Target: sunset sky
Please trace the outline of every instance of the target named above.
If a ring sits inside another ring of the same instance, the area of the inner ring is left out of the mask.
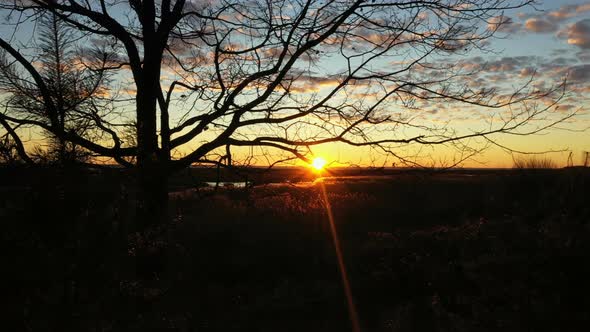
[[[490,137],[501,145],[517,151],[528,152],[551,152],[539,158],[551,158],[559,166],[565,166],[571,151],[573,164],[582,163],[584,151],[590,151],[590,129],[590,116],[585,108],[590,96],[590,1],[561,0],[557,1],[541,1],[534,7],[526,7],[504,12],[502,20],[508,21],[493,38],[488,40],[486,47],[492,51],[481,52],[476,50],[466,54],[452,54],[446,57],[436,56],[426,61],[435,63],[457,63],[467,70],[476,70],[477,74],[466,78],[477,88],[495,88],[502,93],[510,94],[532,77],[531,87],[546,88],[557,85],[567,78],[567,94],[560,102],[557,114],[580,110],[577,116],[548,131],[532,136],[498,135]],[[499,119],[495,111],[462,104],[417,102],[415,110],[390,108],[390,112],[415,112],[418,123],[441,125],[448,123],[460,133],[484,126],[490,118]],[[329,166],[359,165],[364,166],[400,166],[400,162],[374,149],[354,147],[339,143],[313,146],[312,153],[325,159]],[[334,56],[321,59],[308,78],[299,82],[300,93],[326,93],[337,84],[337,80],[331,79],[330,73],[340,72],[347,65]],[[450,165],[464,156],[449,148],[418,145],[400,149],[405,156],[420,155],[414,159],[424,165]],[[521,154],[513,154],[495,146],[490,146],[482,153],[461,163],[465,167],[513,167],[513,158],[522,158]],[[483,140],[467,142],[475,147],[482,146]],[[255,162],[265,164],[265,158],[258,158]],[[388,62],[393,66],[398,65],[389,57]],[[195,148],[200,142],[193,142]],[[383,138],[389,133],[383,132]]]
[[[583,151],[590,151],[590,130],[581,131],[590,127],[590,117],[586,110],[590,95],[590,1],[553,0],[543,1],[536,6],[537,10],[529,7],[505,12],[504,15],[509,22],[496,37],[501,37],[490,40],[490,46],[496,53],[480,54],[473,52],[465,57],[455,59],[466,66],[484,69],[475,79],[487,86],[515,87],[526,78],[535,72],[534,84],[547,87],[551,84],[558,84],[567,74],[568,94],[558,107],[564,111],[581,108],[580,114],[570,121],[541,135],[523,137],[505,136],[496,137],[500,143],[514,149],[530,152],[567,150],[568,151],[546,154],[560,166],[565,166],[571,150],[574,164],[579,164],[582,159]],[[355,163],[371,162],[377,165],[383,160],[379,154],[368,151],[360,154],[358,149],[339,145],[316,148],[315,152],[324,155],[327,160],[345,160]],[[463,163],[467,167],[513,167],[512,155],[497,148],[492,147],[474,160]],[[450,113],[445,104],[428,105],[430,117],[442,121],[457,120],[457,112]],[[450,161],[452,157],[433,151],[433,159]],[[566,128],[572,130],[563,130],[559,128]]]
[[[533,78],[530,87],[542,89],[558,85],[567,78],[566,95],[561,101],[555,114],[565,114],[579,109],[578,115],[551,129],[535,136],[499,135],[489,137],[500,145],[517,151],[532,152],[551,151],[547,155],[560,166],[565,166],[571,151],[574,164],[580,164],[584,152],[590,150],[590,114],[585,110],[590,94],[590,1],[561,0],[557,1],[539,1],[535,8],[527,7],[504,12],[497,20],[506,22],[494,38],[487,40],[485,47],[491,51],[483,52],[476,49],[466,54],[437,55],[426,59],[424,63],[453,64],[475,74],[462,78],[474,89],[496,89],[500,95],[508,95]],[[485,127],[490,119],[501,121],[502,112],[469,105],[443,102],[425,102],[418,100],[411,110],[393,106],[383,111],[412,114],[416,123],[439,127],[448,124],[459,133],[465,133]],[[330,166],[359,165],[386,166],[399,165],[398,161],[373,149],[352,147],[342,144],[328,144],[311,147],[312,155],[323,157]],[[293,87],[293,92],[298,91],[302,96],[326,93],[338,83],[335,73],[342,72],[347,66],[341,59],[327,56],[318,60],[314,68],[306,73]],[[444,147],[418,146],[407,147],[404,156],[421,155],[417,162],[439,166],[452,164],[464,156]],[[513,155],[495,146],[491,146],[482,153],[464,162],[463,167],[513,167]],[[3,37],[27,40],[31,34],[30,26],[22,25],[17,33],[13,34],[14,26],[3,25],[0,30]],[[180,155],[189,153],[204,142],[210,141],[216,129],[211,129],[175,152]],[[134,85],[129,74],[119,76],[121,89],[131,101],[124,107],[133,108]],[[173,105],[171,111],[171,120],[181,122],[190,101],[185,100]],[[173,69],[164,68],[162,78],[163,87],[178,78]],[[396,59],[390,56],[379,65],[395,67],[410,57]],[[373,139],[390,135],[418,135],[410,128],[409,132],[395,133],[384,131],[374,134]],[[239,134],[250,138],[265,131],[264,127],[260,126]],[[258,157],[253,159],[255,164],[269,164],[269,159],[260,152]],[[39,143],[33,134],[26,139],[28,145]],[[468,143],[475,147],[482,146],[483,140],[473,140]],[[418,73],[419,66],[416,70],[419,75],[436,75],[425,69]],[[211,109],[211,104],[202,105],[201,113]],[[349,98],[360,91],[350,90]],[[366,94],[372,93],[371,87],[365,89]],[[490,30],[494,28],[492,19],[489,25]]]

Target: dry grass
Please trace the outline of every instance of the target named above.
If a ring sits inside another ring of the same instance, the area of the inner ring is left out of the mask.
[[[74,184],[62,199],[56,196],[54,183],[35,181],[20,190],[0,190],[0,219],[7,220],[2,235],[3,243],[15,253],[6,265],[7,284],[20,294],[9,302],[19,327],[25,324],[32,330],[125,331],[131,330],[210,331],[349,331],[347,313],[326,217],[326,210],[317,186],[271,185],[246,189],[226,188],[216,191],[187,191],[171,197],[172,222],[152,230],[128,236],[114,224],[123,225],[133,212],[124,212],[132,198],[98,186],[107,182],[100,178],[74,192]],[[325,183],[364,331],[523,331],[523,326],[536,331],[571,331],[574,325],[590,325],[588,314],[590,231],[587,221],[590,213],[585,200],[590,174],[582,170],[556,170],[544,172],[507,172],[503,175],[467,177],[399,177],[378,181],[337,181]],[[139,267],[144,266],[158,278],[139,278]]]
[[[520,169],[553,169],[557,168],[557,163],[549,157],[538,157],[535,156],[531,157],[523,157],[516,159],[514,159],[514,163],[513,168]]]

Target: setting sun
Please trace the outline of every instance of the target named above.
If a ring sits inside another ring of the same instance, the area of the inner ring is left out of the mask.
[[[323,169],[326,164],[326,160],[320,157],[316,157],[318,158],[314,158],[311,164],[311,165],[315,170],[319,171]]]

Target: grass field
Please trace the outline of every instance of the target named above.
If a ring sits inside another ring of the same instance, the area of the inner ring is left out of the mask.
[[[7,331],[353,331],[328,219],[327,206],[331,208],[361,331],[579,331],[590,325],[590,208],[586,198],[590,188],[590,173],[587,169],[421,172],[394,170],[339,170],[314,183],[315,174],[301,170],[286,169],[236,176],[220,175],[224,180],[241,181],[245,177],[257,185],[247,188],[203,188],[198,184],[218,176],[213,170],[194,170],[171,180],[170,222],[139,233],[129,232],[134,215],[134,194],[125,174],[112,170],[90,173],[86,171],[64,173],[54,169],[18,170],[1,168],[0,217],[2,221],[3,283],[6,287]],[[321,192],[322,185],[326,189],[327,204]]]

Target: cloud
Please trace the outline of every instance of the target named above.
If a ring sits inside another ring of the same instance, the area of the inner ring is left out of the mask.
[[[562,6],[557,10],[549,12],[548,17],[555,21],[560,21],[575,17],[587,11],[590,11],[590,4],[582,4],[578,5],[566,5]]]
[[[562,104],[564,105],[559,105],[555,108],[563,112],[568,112],[573,111],[573,110],[578,108],[580,106],[569,104]]]
[[[536,33],[552,33],[558,31],[563,22],[579,16],[586,12],[590,11],[590,3],[586,4],[574,5],[564,5],[555,10],[539,14],[537,13],[520,13],[516,15],[518,19],[524,21],[524,29],[529,32]]]
[[[523,84],[529,79],[533,79],[532,85],[542,84],[538,87],[541,89],[545,83],[548,87],[560,83],[564,77],[568,76],[568,82],[574,84],[571,86],[577,86],[590,83],[590,64],[585,65],[580,62],[576,54],[566,55],[563,52],[559,55],[554,55],[545,57],[537,56],[510,56],[495,58],[472,57],[464,60],[456,62],[456,68],[467,74],[465,81],[470,87],[475,88],[482,87],[491,88],[495,87],[496,91],[506,91],[510,90],[510,85],[516,85]],[[429,75],[436,75],[436,73],[432,73]]]
[[[293,92],[302,93],[306,93],[317,92],[324,88],[333,88],[337,86],[340,82],[339,78],[335,77],[324,77],[312,75],[303,74],[296,77],[289,78],[293,80],[292,84],[289,88],[289,91]]]
[[[558,25],[548,20],[547,20],[540,18],[531,18],[527,20],[526,19],[525,26],[526,30],[537,33],[549,33],[554,32],[558,30]]]
[[[590,49],[590,19],[584,19],[573,24],[560,31],[558,34],[559,37],[565,37],[568,44],[577,46],[583,49]]]
[[[590,4],[581,4],[579,5],[564,5],[555,10],[554,10],[540,14],[538,12],[528,13],[518,13],[517,17],[522,20],[525,20],[533,18],[538,18],[555,22],[561,22],[581,15],[585,12],[590,11]]]
[[[558,10],[552,11],[548,13],[548,18],[553,19],[551,20],[559,21],[571,18],[572,17],[576,16],[577,12],[577,6],[573,5],[564,5],[566,6],[561,6]]]
[[[590,62],[590,51],[588,50],[583,50],[577,53],[576,54],[577,59],[583,62]]]
[[[569,73],[568,78],[569,81],[578,83],[585,82],[589,82],[590,80],[590,64],[581,64],[583,65],[578,65],[570,67],[568,70]]]
[[[536,73],[536,69],[532,67],[525,67],[520,70],[519,75],[521,77],[530,77]]]
[[[522,30],[522,24],[514,21],[511,17],[502,15],[496,16],[491,18],[488,22],[488,30],[511,34],[516,33]]]
[[[519,72],[523,68],[529,66],[537,61],[536,57],[532,56],[510,56],[497,59],[490,59],[486,60],[479,57],[472,58],[470,62],[477,64],[486,72],[512,72],[514,73]]]

